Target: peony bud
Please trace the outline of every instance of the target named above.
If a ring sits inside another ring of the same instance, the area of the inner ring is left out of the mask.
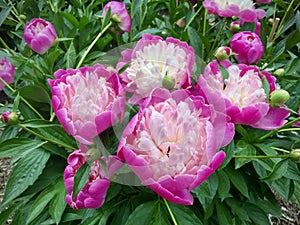
[[[232,55],[232,51],[231,48],[223,46],[221,47],[219,47],[216,52],[215,55],[216,59],[220,62],[226,60]]]
[[[0,116],[0,120],[4,123],[5,123],[9,125],[14,125],[18,124],[19,121],[18,118],[17,114],[14,112],[5,112]]]
[[[239,64],[247,64],[258,63],[260,60],[264,52],[264,47],[258,35],[252,32],[248,31],[245,31],[234,34],[230,42],[230,48],[231,46],[233,52],[236,53],[235,57]]]
[[[26,24],[24,30],[24,39],[25,41],[29,46],[32,50],[40,54],[44,54],[51,47],[56,43],[57,39],[57,35],[54,27],[51,23],[40,18],[35,18],[28,22]]]
[[[279,90],[276,90],[272,92],[271,93],[269,99],[270,105],[273,107],[280,107],[282,103],[283,104],[285,103],[289,100],[290,96],[289,93],[285,90],[281,89],[277,89]]]
[[[240,23],[237,21],[233,21],[230,25],[230,32],[235,33],[240,31],[241,29]]]
[[[278,68],[280,69],[275,70],[273,74],[277,76],[283,76],[285,74],[285,70],[282,68]]]
[[[2,58],[0,61],[0,76],[6,83],[10,84],[14,82],[14,76],[15,70],[14,65],[6,60],[6,58]],[[0,91],[2,91],[3,90],[5,85],[0,80]]]
[[[110,8],[111,15],[111,19],[115,22],[116,22],[121,31],[128,32],[130,32],[131,26],[131,20],[130,15],[129,15],[124,2],[110,1],[112,2],[109,2],[104,6],[102,14],[103,18],[105,16],[109,8]]]
[[[162,83],[163,87],[169,90],[172,90],[175,86],[175,79],[171,76],[165,75],[163,78]]]
[[[300,163],[300,149],[294,149],[290,152],[289,157],[292,161],[293,161],[297,163]]]

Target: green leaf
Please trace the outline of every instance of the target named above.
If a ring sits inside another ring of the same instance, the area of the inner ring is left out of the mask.
[[[300,42],[300,30],[297,29],[295,30],[289,34],[286,38],[285,50],[288,50],[292,48],[298,43]]]
[[[30,152],[40,147],[46,143],[47,142],[40,141],[40,140],[25,138],[13,138],[0,143],[0,158],[8,157],[12,157],[18,155],[19,155]]]
[[[70,45],[64,57],[64,61],[66,62],[66,68],[71,68],[75,67],[76,61],[76,52],[73,41],[70,44]]]
[[[228,208],[223,204],[218,201],[215,202],[216,208],[216,210],[218,218],[219,223],[217,224],[224,225],[229,225],[233,224],[232,219],[233,217]]]
[[[170,203],[169,204],[171,209],[178,224],[181,225],[181,224],[188,225],[203,225],[203,223],[195,214],[191,209],[186,206]]]
[[[278,179],[284,176],[284,175],[287,171],[288,167],[288,159],[283,159],[274,165],[273,169],[270,174],[266,177],[262,178],[262,180],[267,181],[273,181]]]
[[[220,171],[221,169],[226,167],[227,165],[231,160],[235,152],[235,144],[233,139],[224,149],[225,154],[226,152],[226,157],[219,168]]]
[[[238,141],[236,145],[236,156],[255,156],[256,154],[256,150],[254,146],[241,139],[241,140]],[[235,158],[235,169],[237,169],[241,167],[246,164],[252,160],[252,158]]]
[[[21,95],[19,96],[21,96],[27,100],[32,104],[36,105],[45,103],[46,104],[51,104],[51,100],[49,95],[47,91],[42,87],[37,85],[28,85],[23,87],[22,87],[16,91]]]
[[[8,180],[3,201],[1,207],[4,207],[23,192],[38,179],[39,176],[42,172],[50,156],[49,153],[39,149],[35,149],[35,151],[33,151],[25,157],[20,159],[17,164],[13,169],[11,174]]]
[[[56,183],[55,188],[56,193],[53,199],[50,201],[49,212],[51,216],[54,220],[56,224],[59,224],[67,204],[65,200],[66,194],[66,189],[64,185],[64,181],[63,178],[59,178],[58,182]]]
[[[47,120],[37,119],[30,119],[32,120],[27,120],[21,123],[23,126],[31,128],[35,128],[48,127],[61,127],[61,125],[56,123],[51,122]]]
[[[248,198],[249,197],[248,188],[247,184],[244,177],[240,171],[238,170],[236,170],[231,167],[226,167],[224,170],[234,186],[246,197]]]
[[[213,173],[202,183],[196,188],[191,192],[195,193],[198,196],[202,196],[213,199],[216,194],[218,187],[218,176],[215,174],[217,173]]]
[[[264,225],[268,225],[270,224],[269,220],[267,216],[261,208],[257,205],[252,204],[247,202],[244,206],[244,208],[248,213],[248,214],[251,219],[255,224]]]
[[[217,190],[222,202],[225,198],[227,198],[228,197],[230,189],[230,181],[226,173],[222,170],[218,170],[217,173],[219,181],[218,190]]]
[[[139,224],[148,225],[149,223],[150,225],[153,220],[154,214],[157,206],[157,201],[152,201],[141,204],[137,207],[129,217],[126,223],[126,225],[136,225],[137,221],[138,221]]]
[[[189,38],[191,46],[195,49],[195,51],[196,55],[200,56],[202,55],[202,51],[201,47],[202,43],[201,39],[198,34],[196,30],[193,27],[189,26],[187,30],[187,31]]]
[[[267,97],[268,95],[269,97],[270,89],[270,85],[265,76],[262,78],[262,83],[264,91]]]
[[[118,225],[125,224],[128,219],[129,216],[131,212],[131,206],[130,201],[127,201],[119,207],[118,210],[117,215],[112,218],[111,225]]]
[[[4,7],[3,6],[1,7],[2,9],[0,13],[0,27],[2,24],[6,19],[8,15],[9,15],[12,8],[12,6],[10,6],[6,5],[8,6]]]
[[[225,200],[226,204],[230,207],[230,211],[235,215],[239,217],[242,221],[250,221],[250,219],[247,212],[244,208],[244,203],[235,198],[229,198]]]
[[[86,163],[82,165],[77,171],[74,178],[74,182],[73,189],[72,198],[73,200],[82,189],[86,183],[87,183],[91,168],[89,164],[87,163]]]

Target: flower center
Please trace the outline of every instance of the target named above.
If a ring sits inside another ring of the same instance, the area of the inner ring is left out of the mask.
[[[64,108],[66,108],[68,112],[68,117],[75,123],[83,124],[89,121],[94,122],[95,117],[100,113],[106,110],[109,105],[115,100],[116,94],[110,83],[106,81],[106,79],[102,77],[99,78],[97,74],[87,72],[84,77],[82,74],[78,73],[72,76],[67,77],[66,83],[60,83],[60,88],[65,91],[61,91],[64,95]]]
[[[48,24],[40,23],[42,22],[38,22],[34,25],[36,26],[32,26],[30,27],[30,31],[31,31],[33,35],[37,35],[38,34],[42,31],[44,30],[47,25]]]
[[[175,176],[184,173],[195,174],[200,165],[207,163],[205,153],[207,138],[206,128],[208,123],[207,118],[200,118],[201,111],[191,110],[189,104],[185,102],[176,103],[173,99],[169,99],[164,102],[159,103],[146,109],[138,125],[135,138],[131,144],[134,150],[139,156],[144,158],[149,164],[153,172],[153,178],[156,179],[165,175]]]
[[[172,77],[175,81],[175,87],[177,87],[184,78],[187,72],[187,66],[186,61],[187,55],[185,51],[181,47],[176,45],[172,43],[167,43],[164,41],[160,40],[156,43],[147,45],[143,49],[136,52],[136,58],[132,59],[130,67],[126,70],[128,78],[133,81],[127,85],[135,85],[137,88],[136,92],[143,97],[146,97],[154,88],[159,87],[163,87],[162,81],[165,75]]]

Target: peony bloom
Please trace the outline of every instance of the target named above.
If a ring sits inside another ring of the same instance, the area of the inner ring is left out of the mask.
[[[40,18],[35,18],[28,22],[26,24],[24,30],[24,39],[31,49],[40,54],[44,54],[47,50],[55,44],[57,40],[57,35],[54,27],[51,23]]]
[[[80,192],[72,200],[72,196],[74,181],[74,177],[77,171],[86,161],[84,154],[80,150],[76,150],[69,155],[68,160],[69,165],[65,168],[64,175],[64,181],[67,192],[66,200],[69,205],[74,209],[91,208],[98,208],[102,206],[105,200],[105,196],[110,185],[109,177],[110,178],[116,170],[122,166],[122,162],[118,160],[116,156],[110,156],[110,158],[106,161],[106,165],[108,170],[108,174],[106,174],[99,160],[94,161],[91,166],[91,170],[87,182]],[[104,160],[104,158],[101,159]]]
[[[88,66],[77,69],[58,70],[54,75],[55,79],[49,81],[52,93],[52,105],[55,113],[58,119],[66,131],[76,139],[80,143],[89,145],[93,143],[93,138],[117,121],[117,119],[122,120],[125,107],[125,97],[123,89],[119,82],[118,76],[107,68],[99,64],[97,64],[91,67]]]
[[[221,71],[219,68],[217,61],[212,61],[205,69],[204,76],[199,76],[198,85],[201,94],[205,96],[207,99],[212,97],[225,99],[226,105],[226,113],[230,116],[232,123],[248,125],[257,128],[267,130],[275,129],[281,126],[286,122],[285,118],[289,116],[289,111],[281,108],[271,107],[268,101],[268,95],[275,90],[275,78],[266,72],[261,73],[256,67],[242,64],[236,65],[232,65],[227,68],[228,78],[223,78]],[[265,90],[264,86],[268,86],[269,87]],[[211,104],[216,104],[212,101],[210,101]],[[269,89],[269,93],[265,92]]]
[[[177,88],[188,88],[191,84],[191,74],[195,61],[194,51],[192,47],[188,46],[186,42],[182,42],[177,39],[172,38],[168,38],[165,40],[158,36],[153,36],[149,34],[144,34],[133,50],[129,49],[122,52],[123,58],[117,65],[117,69],[120,70],[124,65],[131,64],[127,68],[121,75],[122,80],[126,85],[126,90],[133,93],[132,97],[128,102],[132,104],[137,104],[141,102],[141,100],[148,96],[154,88],[163,87],[170,89]]]
[[[252,32],[248,31],[244,31],[234,34],[232,37],[230,44],[231,47],[233,52],[236,53],[235,57],[239,64],[240,63],[247,64],[258,63],[262,56],[264,52],[264,47],[258,35]]]
[[[13,64],[7,61],[5,57],[0,60],[0,76],[6,83],[10,84],[14,82],[14,77],[15,69]],[[5,85],[0,81],[0,91],[2,91],[4,89]]]
[[[110,9],[111,17],[113,21],[115,21],[120,29],[125,32],[130,32],[131,26],[131,20],[130,15],[129,15],[124,2],[111,1],[106,4],[103,9],[102,16],[104,17],[110,7]]]
[[[215,14],[222,17],[231,17],[235,16],[246,22],[255,22],[259,19],[263,18],[266,14],[265,11],[260,9],[256,9],[252,0],[204,0],[203,5],[208,11],[210,13]]]
[[[175,203],[189,205],[193,204],[193,196],[189,193],[211,175],[220,165],[225,157],[225,153],[216,149],[227,144],[232,140],[234,133],[233,123],[228,125],[226,115],[215,112],[211,106],[205,105],[202,97],[198,97],[190,96],[186,90],[178,90],[171,93],[166,89],[162,89],[158,88],[153,91],[145,101],[138,114],[132,118],[123,133],[118,149],[118,155],[120,159],[124,159],[140,179],[142,183],[153,190],[167,200]]]

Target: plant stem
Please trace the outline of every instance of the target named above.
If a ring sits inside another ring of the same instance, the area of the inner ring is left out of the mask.
[[[34,112],[42,119],[44,120],[44,117],[29,103],[26,99],[21,96],[20,95],[20,99]],[[11,87],[7,82],[0,77],[0,82],[1,82],[9,89],[14,93],[17,91]]]
[[[224,19],[222,22],[222,25],[218,31],[217,36],[216,36],[213,44],[209,53],[208,52],[208,57],[210,57],[213,52],[214,49],[216,45],[222,30],[223,30],[226,24],[227,20]]]
[[[175,218],[173,213],[170,207],[169,206],[167,201],[165,201],[167,200],[163,198],[163,200],[167,208],[172,220],[174,224],[174,225],[178,225]]]
[[[10,48],[0,36],[0,41],[6,50],[8,50],[11,55],[15,55],[14,50],[13,52]]]
[[[277,129],[275,129],[271,131],[265,135],[259,138],[259,141],[261,141],[271,136],[276,133],[281,131],[282,130],[283,130],[292,125],[296,122],[300,121],[300,117],[297,118],[287,123],[281,127]]]
[[[84,53],[76,67],[77,70],[81,65],[88,54],[95,44],[103,34],[112,24],[112,22],[110,21],[107,26],[104,27],[103,30],[102,29],[94,40],[90,45],[86,51]]]
[[[46,138],[48,137],[44,137],[44,136],[39,134],[32,130],[21,124],[18,124],[18,126],[32,134],[44,140],[60,146],[62,146],[71,150],[74,150],[74,148],[68,145],[62,144],[64,143],[59,143],[53,140]]]
[[[283,152],[288,153],[290,153],[290,151],[287,151],[287,150],[275,147],[271,147],[272,149]]]
[[[184,31],[185,33],[187,29],[192,22],[200,11],[201,11],[202,7],[200,7],[190,20],[189,20],[184,29]]]

